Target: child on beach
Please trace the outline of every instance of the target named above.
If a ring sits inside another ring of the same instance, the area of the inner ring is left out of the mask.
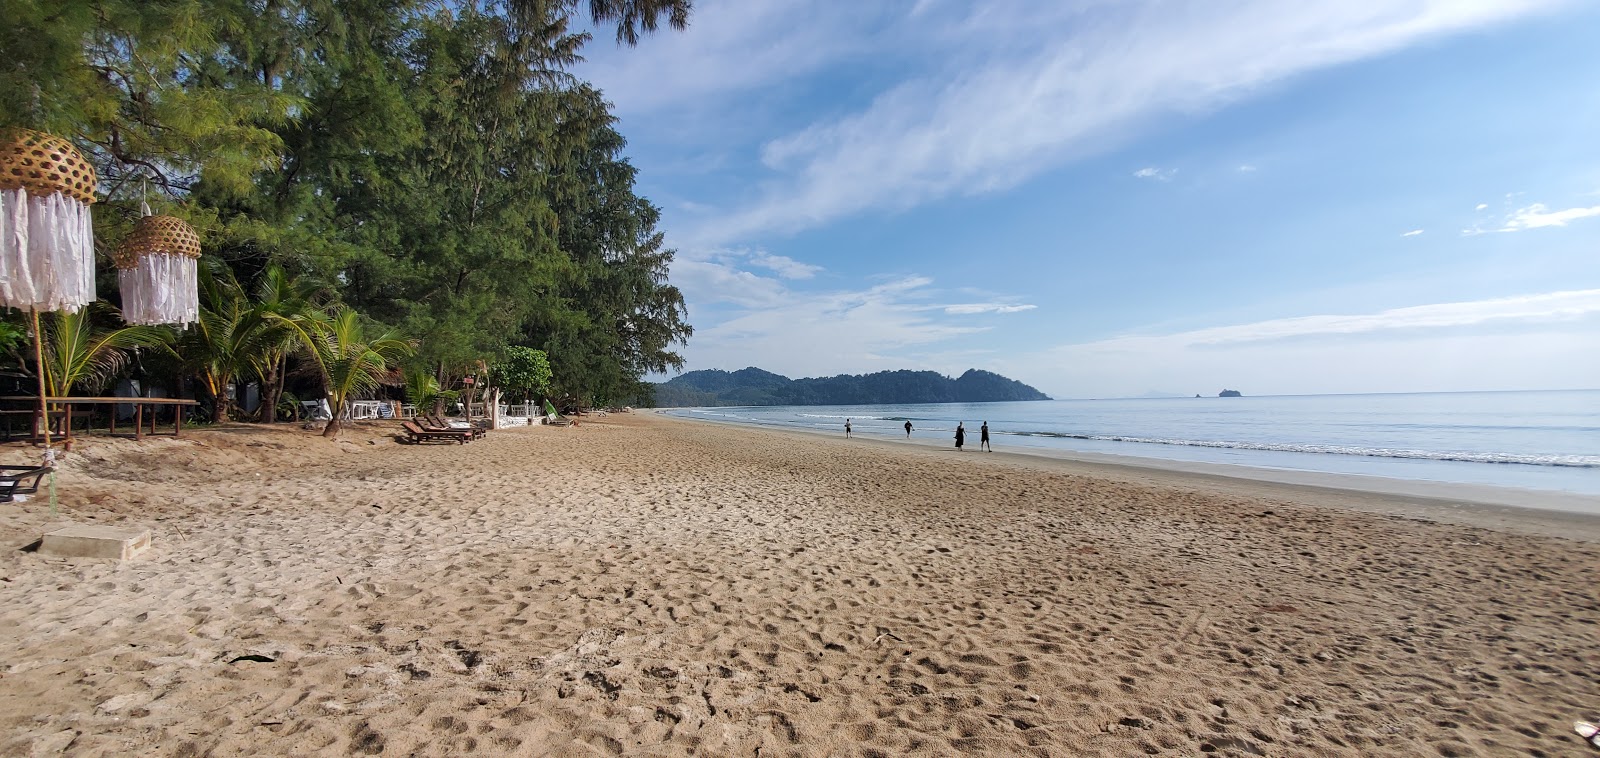
[[[992,453],[992,446],[990,442],[989,428],[986,421],[984,421],[980,430],[981,435],[980,444],[980,450],[988,449],[986,450]]]
[[[963,423],[965,422],[958,422],[958,426],[955,431],[955,447],[959,452],[962,448],[964,443],[965,433]]]

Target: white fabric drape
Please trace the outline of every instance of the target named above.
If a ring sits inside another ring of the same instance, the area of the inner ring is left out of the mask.
[[[89,205],[57,193],[42,197],[32,196],[22,189],[0,190],[0,305],[25,310],[75,312],[96,299],[94,275],[93,230]]]
[[[130,324],[187,324],[195,322],[198,316],[197,261],[191,257],[179,255],[156,254],[140,256],[134,268],[118,269],[123,319]]]

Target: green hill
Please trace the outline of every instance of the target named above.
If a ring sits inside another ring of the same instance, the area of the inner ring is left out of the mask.
[[[905,370],[795,380],[750,366],[739,371],[705,370],[688,372],[654,387],[656,405],[661,407],[888,404],[1050,400],[1048,396],[1025,384],[990,372],[972,369],[953,379],[934,372]]]

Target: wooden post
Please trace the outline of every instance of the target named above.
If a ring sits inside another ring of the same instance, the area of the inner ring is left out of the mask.
[[[47,450],[51,449],[51,442],[49,426],[50,422],[48,410],[45,368],[42,356],[42,343],[43,337],[37,309],[30,309],[32,320],[35,341],[40,407],[40,427],[42,431],[44,443]]]
[[[178,437],[181,432],[181,426],[182,404],[173,404],[174,414],[174,437]]]

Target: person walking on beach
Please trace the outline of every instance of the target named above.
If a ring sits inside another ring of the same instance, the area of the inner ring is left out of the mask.
[[[986,450],[992,453],[992,446],[990,442],[989,428],[985,420],[980,428],[980,450]]]
[[[960,451],[964,444],[965,433],[964,429],[963,422],[958,422],[958,426],[955,431],[955,446],[958,451]]]
[[[844,426],[846,438],[851,438],[851,432],[852,428],[851,423],[851,419],[847,418],[847,420]]]
[[[904,427],[906,431],[906,435],[908,439],[910,438],[913,428],[912,422],[908,419],[905,423]]]

